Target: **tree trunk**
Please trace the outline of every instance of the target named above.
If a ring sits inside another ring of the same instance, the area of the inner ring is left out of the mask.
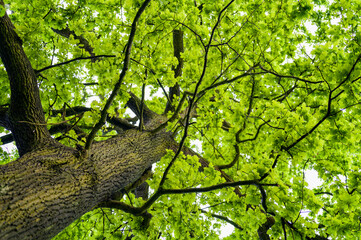
[[[173,141],[168,134],[163,132],[155,134],[133,130],[128,130],[121,135],[105,141],[93,144],[87,158],[83,159],[79,151],[63,146],[50,147],[28,153],[23,156],[16,161],[0,167],[0,239],[50,239],[75,220],[101,202],[109,199],[111,195],[138,179],[151,164],[159,160],[165,153],[167,148],[171,146]]]
[[[0,20],[0,53],[1,59],[6,69],[10,83],[11,92],[10,107],[4,126],[11,130],[13,135],[20,155],[47,145],[57,144],[51,137],[46,127],[43,110],[38,89],[36,76],[31,64],[22,47],[22,41],[15,31],[15,28],[6,13]],[[0,0],[0,6],[5,4]]]

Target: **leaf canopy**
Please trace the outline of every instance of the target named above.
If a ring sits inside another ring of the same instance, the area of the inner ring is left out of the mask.
[[[314,236],[336,239],[357,239],[360,235],[360,150],[361,52],[360,1],[325,0],[283,1],[240,0],[211,2],[199,0],[165,1],[151,1],[139,21],[132,49],[130,67],[119,92],[108,113],[121,118],[132,117],[125,109],[131,92],[142,97],[142,86],[145,85],[145,103],[154,112],[162,114],[169,100],[163,90],[178,84],[181,95],[173,99],[172,106],[177,106],[184,94],[188,94],[186,103],[182,106],[180,117],[186,119],[189,105],[196,110],[190,117],[185,145],[191,147],[211,164],[200,171],[199,157],[180,154],[170,169],[163,187],[167,189],[204,188],[224,183],[220,169],[234,181],[258,180],[266,186],[250,185],[217,189],[213,191],[163,195],[147,210],[153,217],[145,228],[144,218],[117,210],[99,209],[85,215],[53,239],[125,239],[133,234],[134,239],[189,239],[218,239],[226,218],[235,228],[226,239],[257,239],[260,227],[271,217],[276,221],[267,232],[271,238],[317,239]],[[91,107],[77,123],[87,134],[98,120],[103,107],[119,78],[133,19],[143,2],[136,0],[78,0],[50,0],[22,1],[14,0],[4,5],[22,40],[24,49],[38,75],[38,80],[45,116],[49,123],[78,120],[60,113],[54,115],[53,110],[84,106]],[[170,151],[153,169],[153,176],[147,180],[151,193],[156,192],[164,172],[176,153]],[[174,71],[179,61],[174,54],[172,33],[177,29],[183,32],[184,51],[180,54],[184,62],[181,76],[175,76]],[[0,105],[9,104],[10,92],[5,69],[1,64],[0,69],[1,88]],[[85,143],[77,140],[76,130],[56,135],[63,144],[73,146]],[[184,120],[168,122],[167,130],[177,133],[179,142],[184,135]],[[124,203],[140,207],[145,201],[128,192],[123,198]],[[106,125],[97,135],[96,140],[103,140],[117,133]],[[316,187],[304,177],[310,169],[323,183]]]

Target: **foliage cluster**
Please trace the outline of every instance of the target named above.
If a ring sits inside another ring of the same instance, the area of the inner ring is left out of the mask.
[[[142,217],[116,210],[98,209],[85,215],[59,234],[55,239],[125,239],[133,234],[134,239],[185,239],[189,238],[217,239],[222,225],[227,222],[235,226],[234,230],[226,239],[257,239],[260,227],[271,217],[276,223],[267,232],[272,239],[315,239],[316,235],[322,239],[357,239],[360,234],[360,196],[361,86],[361,55],[360,0],[337,0],[269,1],[256,0],[208,1],[196,0],[168,1],[151,1],[139,21],[131,54],[131,64],[117,97],[108,112],[112,117],[131,118],[125,108],[131,92],[144,98],[144,85],[147,93],[145,104],[154,112],[162,114],[168,101],[165,88],[178,84],[181,94],[172,101],[176,107],[183,95],[187,95],[187,103],[182,106],[180,119],[186,115],[188,106],[193,106],[195,110],[187,124],[186,147],[197,143],[198,156],[180,154],[172,166],[163,187],[167,189],[205,188],[225,182],[222,172],[235,182],[253,180],[266,186],[253,184],[217,189],[213,191],[163,195],[147,210],[153,217],[146,228]],[[5,5],[23,43],[24,49],[37,73],[45,115],[49,125],[65,121],[89,133],[119,77],[133,20],[142,2],[138,0],[61,0],[12,1]],[[156,192],[165,170],[175,155],[171,150],[153,169],[153,176],[147,180],[151,193]],[[174,77],[174,69],[179,60],[174,56],[173,30],[183,31],[184,51],[181,55],[184,62],[181,76]],[[62,143],[71,146],[84,145],[84,139],[79,138],[75,129],[55,135]],[[0,104],[8,104],[11,90],[7,84],[5,68],[1,65],[0,72],[1,85]],[[184,119],[168,123],[167,130],[176,133],[179,141],[185,136]],[[305,179],[306,170],[315,170],[323,184],[311,189]],[[123,196],[123,202],[133,206],[141,206],[146,201],[129,192]],[[117,133],[109,124],[97,133],[96,140],[103,140]],[[64,115],[65,109],[86,106],[92,109],[74,117]],[[209,166],[201,169],[199,158],[207,159]],[[311,31],[310,25],[318,30]]]

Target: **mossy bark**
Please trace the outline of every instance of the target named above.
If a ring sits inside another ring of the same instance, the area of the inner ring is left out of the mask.
[[[170,146],[172,139],[165,133],[152,134],[129,129],[121,135],[103,142],[94,144],[87,158],[83,159],[77,150],[61,146],[45,148],[26,154],[14,162],[0,167],[0,239],[49,239],[55,235],[83,214],[89,211],[98,204],[109,199],[111,195],[138,179],[151,164],[157,161],[165,154],[165,150]]]
[[[161,131],[157,133],[141,132],[127,127],[119,136],[100,142],[91,144],[91,148],[87,151],[79,150],[64,146],[53,139],[46,127],[35,72],[22,47],[22,41],[16,33],[9,17],[5,14],[0,20],[0,57],[6,69],[10,83],[11,91],[11,98],[9,111],[0,109],[0,125],[9,129],[12,133],[21,157],[15,161],[0,167],[0,240],[17,239],[50,239],[75,220],[128,185],[140,178],[146,169],[163,156],[168,148],[174,149],[177,145],[167,132]],[[146,129],[152,129],[164,121],[165,116],[157,115],[146,108],[143,112]],[[129,102],[130,107],[139,115],[136,108],[137,101],[134,95]],[[0,0],[0,6],[5,4]]]
[[[10,83],[11,93],[10,109],[8,113],[9,117],[7,123],[2,125],[9,127],[15,139],[18,150],[21,155],[40,147],[51,144],[55,144],[55,142],[50,136],[45,124],[43,109],[41,104],[38,86],[35,73],[22,47],[22,41],[15,31],[15,28],[6,13],[4,17],[0,17],[0,53],[1,59],[6,69]],[[3,1],[0,0],[0,4],[4,6]]]

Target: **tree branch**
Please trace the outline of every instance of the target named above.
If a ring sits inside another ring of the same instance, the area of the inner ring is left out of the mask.
[[[84,113],[89,111],[93,111],[91,110],[93,109],[81,106],[77,106],[73,107],[70,107],[65,109],[55,110],[51,110],[51,116],[55,116],[59,114],[69,117],[70,116],[79,114]]]
[[[301,81],[307,83],[316,84],[324,82],[322,81],[312,81],[308,80],[293,76],[286,75],[282,75],[272,71],[268,70],[261,65],[259,65],[260,68],[267,73],[269,73],[280,78],[289,78]]]
[[[278,186],[278,184],[262,184],[257,180],[244,180],[246,181],[228,182],[219,184],[207,187],[198,188],[176,189],[159,189],[150,197],[148,201],[144,203],[141,207],[136,207],[128,205],[122,202],[112,200],[101,203],[96,207],[103,207],[119,209],[128,213],[136,215],[141,215],[154,204],[157,199],[163,195],[170,194],[176,194],[197,193],[208,192],[225,188],[230,187],[250,185],[254,185],[258,187],[267,186]]]
[[[183,146],[187,137],[190,120],[192,109],[196,99],[199,88],[202,82],[206,72],[208,59],[208,55],[211,43],[212,43],[213,37],[216,29],[220,23],[222,16],[223,12],[235,1],[233,0],[232,0],[221,10],[218,16],[217,21],[213,28],[211,32],[211,35],[209,39],[209,43],[207,44],[204,58],[204,62],[202,72],[200,77],[195,87],[194,93],[189,103],[188,111],[186,117],[184,132],[183,136],[180,142],[179,147],[173,158],[165,170],[160,182],[159,187],[161,190],[167,175],[170,169],[174,163],[180,153]]]
[[[123,80],[129,67],[131,49],[134,39],[137,26],[137,23],[140,18],[141,15],[151,0],[146,0],[139,9],[133,21],[125,53],[124,63],[123,64],[123,68],[118,81],[114,87],[114,88],[103,109],[101,112],[101,116],[99,121],[98,122],[93,128],[90,134],[88,135],[85,146],[85,150],[89,150],[97,132],[105,123],[107,115],[107,112],[120,89]]]
[[[271,239],[267,233],[267,232],[275,223],[275,219],[272,217],[268,217],[265,223],[257,230],[258,234],[260,240],[269,240]]]
[[[108,122],[116,126],[121,128],[123,130],[135,129],[137,127],[131,124],[126,120],[121,118],[112,117],[108,116],[107,119]]]
[[[151,120],[157,116],[157,114],[152,111],[148,108],[146,104],[144,104],[143,109],[143,115],[142,115],[141,114],[141,106],[142,102],[134,93],[130,92],[129,93],[131,97],[126,104],[127,108],[128,106],[138,118],[139,120],[142,116],[143,120],[143,124],[146,125],[148,125],[151,121]]]
[[[161,130],[167,126],[169,122],[171,122],[175,120],[178,116],[178,114],[179,114],[188,94],[186,93],[184,93],[182,98],[178,105],[178,106],[171,118],[170,118],[165,122],[159,125],[159,126],[150,132],[155,133]]]
[[[79,40],[79,42],[78,46],[86,51],[93,57],[96,55],[93,52],[93,47],[91,47],[90,43],[82,36],[77,36],[74,31],[71,31],[68,26],[64,29],[62,29],[60,30],[52,28],[53,31],[58,34],[64,37],[69,38],[72,34],[74,38],[75,39]],[[93,58],[92,61],[95,61],[95,58]]]
[[[226,217],[212,213],[210,213],[204,210],[200,209],[201,212],[206,214],[210,214],[213,217],[224,221],[230,224],[234,227],[240,230],[244,230],[240,225],[231,220]]]
[[[173,66],[174,73],[174,77],[176,78],[182,76],[182,71],[184,63],[183,59],[180,54],[184,52],[183,35],[183,31],[181,30],[173,30],[173,43],[174,55],[177,59],[178,61],[178,65],[174,68]],[[174,86],[169,88],[169,103],[168,101],[165,109],[165,113],[170,112],[168,111],[174,110],[173,103],[173,101],[175,97],[180,95],[180,88],[178,83],[177,82]]]
[[[42,125],[37,125],[45,123],[44,115],[40,99],[38,86],[37,85],[36,75],[22,47],[22,41],[15,31],[15,28],[7,14],[0,18],[0,56],[5,67],[10,81],[11,94],[9,116],[10,124],[10,128],[14,136],[19,153],[21,156],[28,152],[33,150],[39,147],[51,144],[55,144],[55,141],[51,137],[46,127]],[[3,0],[0,2],[3,6]],[[35,124],[27,124],[29,123],[37,123]]]
[[[75,61],[82,60],[95,59],[100,58],[104,58],[117,57],[114,55],[99,55],[97,56],[93,55],[95,56],[85,57],[80,57],[76,58],[60,63],[48,66],[38,70],[35,70],[35,73],[38,74],[46,70],[60,66],[68,64]]]
[[[144,101],[145,95],[145,83],[143,83],[142,88],[142,94],[140,106],[140,116],[139,120],[140,118],[139,125],[139,131],[143,131],[144,127],[143,119],[144,113],[144,109],[145,105]]]
[[[8,114],[9,108],[4,106],[0,106],[0,126],[1,126],[9,130],[11,129],[11,126]]]
[[[65,132],[65,133],[71,130],[72,128],[78,134],[84,134],[84,132],[78,127],[71,124],[65,123],[60,123],[60,124],[50,127],[49,132],[52,135],[63,132]],[[1,136],[0,139],[2,144],[4,145],[10,143],[14,141],[14,138],[12,134],[6,134],[8,135]]]

